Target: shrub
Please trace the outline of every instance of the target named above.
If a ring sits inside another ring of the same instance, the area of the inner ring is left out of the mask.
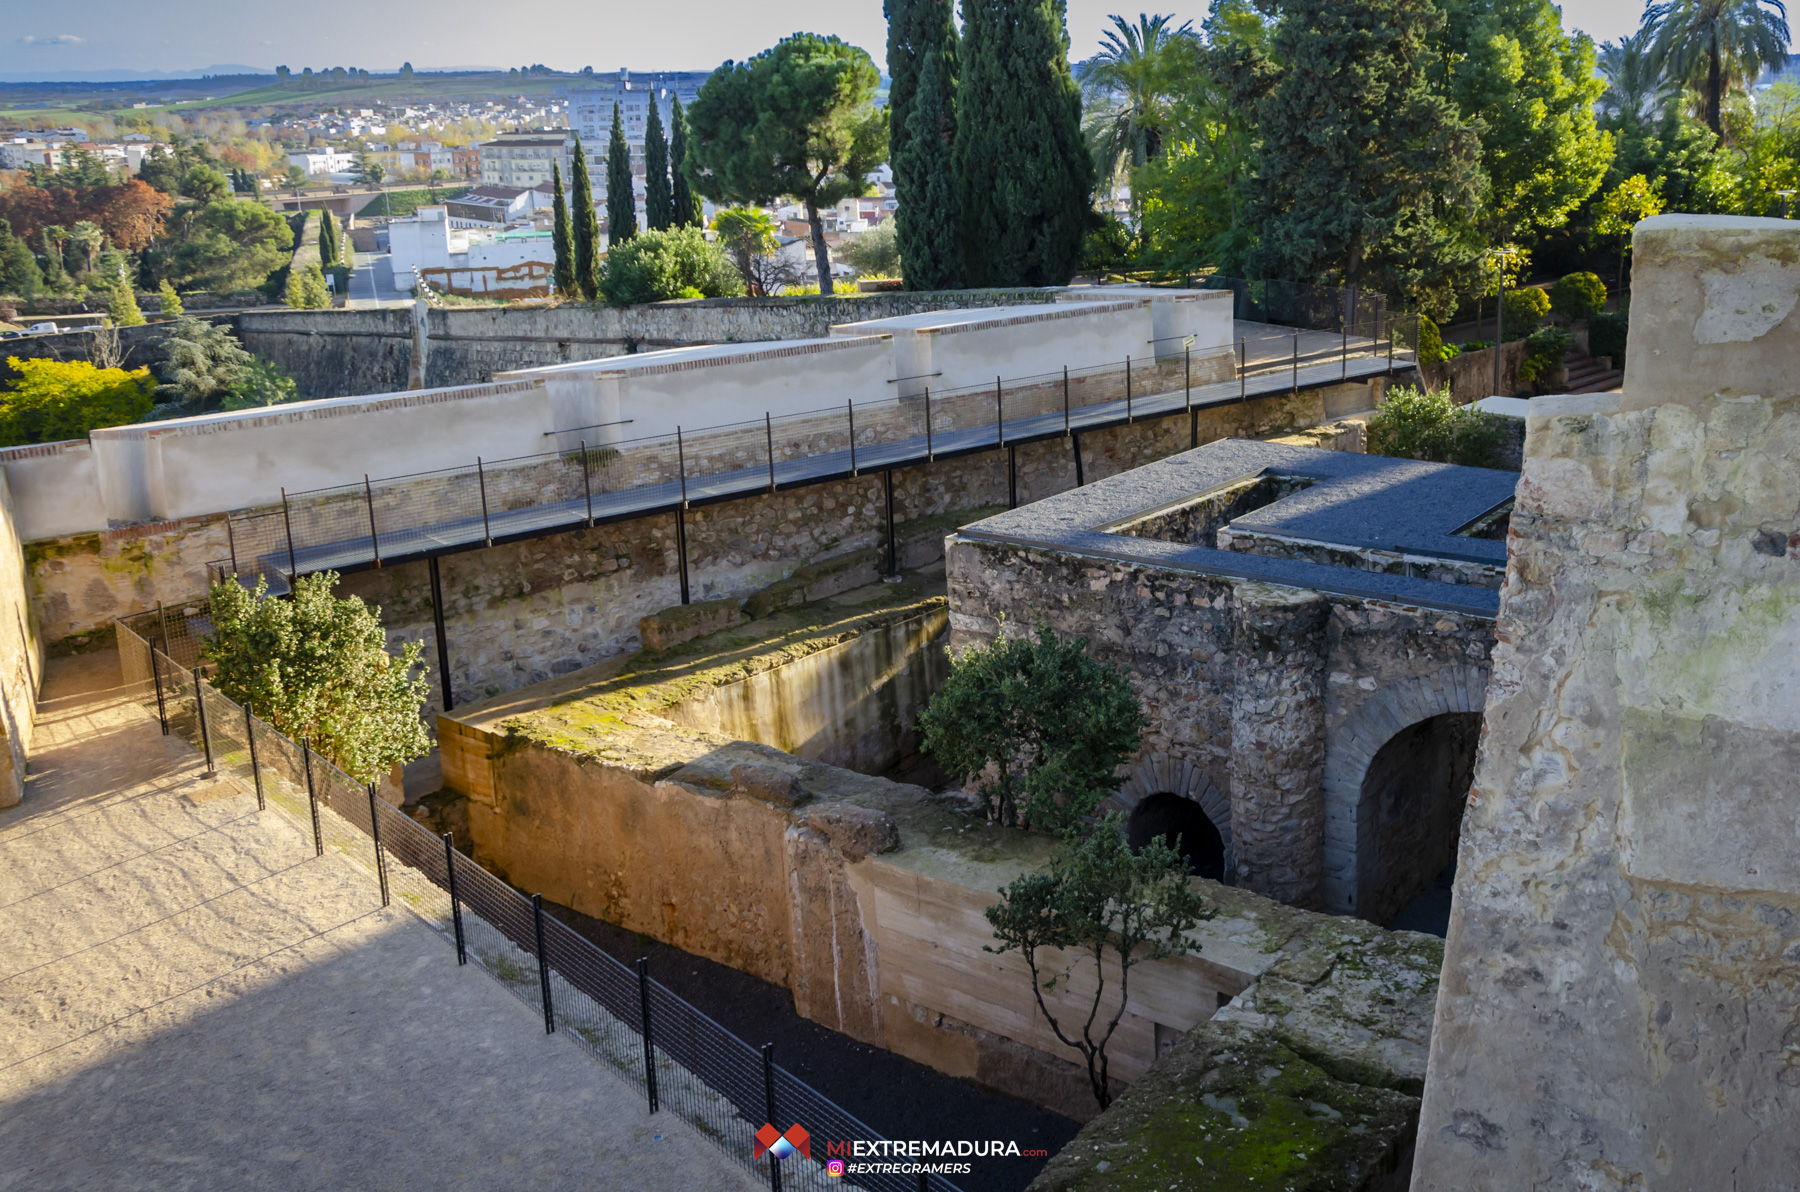
[[[1508,338],[1522,338],[1538,326],[1551,309],[1551,299],[1543,290],[1533,287],[1527,287],[1506,292],[1503,300],[1504,314],[1504,329]]]
[[[185,313],[179,297],[172,285],[165,279],[160,284],[158,293],[159,301],[159,313],[166,316],[180,316]]]
[[[1137,262],[1137,237],[1131,228],[1115,216],[1108,214],[1101,217],[1087,232],[1084,238],[1080,269],[1082,273],[1102,278],[1112,274],[1127,271]]]
[[[148,368],[127,371],[116,368],[99,368],[87,361],[9,358],[8,363],[18,375],[0,394],[0,447],[82,438],[95,428],[128,424],[137,421],[150,411],[156,386]]]
[[[602,287],[609,302],[621,306],[686,297],[716,297],[741,295],[744,291],[743,280],[720,247],[706,241],[700,229],[686,226],[678,228],[648,231],[610,249],[602,266]]]
[[[118,327],[140,326],[146,323],[132,288],[128,283],[122,281],[114,286],[108,305],[109,313],[112,323]]]
[[[321,267],[317,263],[308,265],[298,272],[290,272],[283,296],[284,303],[294,309],[325,309],[331,306],[331,295],[326,285]]]
[[[240,376],[232,391],[225,394],[220,403],[221,410],[232,411],[281,404],[299,399],[296,382],[276,363],[261,357],[254,357],[240,371]]]
[[[1545,392],[1547,384],[1564,362],[1573,344],[1573,335],[1564,328],[1549,326],[1534,331],[1526,340],[1526,354],[1518,373],[1519,381],[1532,384],[1534,392]]]
[[[1417,356],[1421,364],[1437,363],[1444,359],[1440,330],[1435,322],[1428,315],[1420,314],[1418,318],[1418,333]]]
[[[241,348],[224,327],[184,317],[175,324],[173,330],[163,342],[164,359],[159,370],[163,383],[161,396],[165,402],[179,403],[187,413],[199,413],[211,408],[228,393],[235,391],[253,357]]]
[[[1551,288],[1550,295],[1553,309],[1559,314],[1573,321],[1590,319],[1603,310],[1607,297],[1607,290],[1602,280],[1593,272],[1576,272],[1562,276]]]
[[[838,251],[840,258],[864,277],[898,277],[901,269],[895,220],[888,219],[876,227],[852,238],[841,241]]]
[[[1369,454],[1494,468],[1506,432],[1502,418],[1453,403],[1447,390],[1435,390],[1406,386],[1389,390],[1378,413],[1368,422],[1367,449]]]
[[[211,680],[222,694],[237,702],[252,701],[255,713],[271,726],[295,740],[308,740],[314,749],[362,783],[377,782],[394,767],[427,753],[431,746],[420,717],[429,687],[420,662],[422,642],[407,643],[396,657],[387,653],[379,612],[355,597],[337,598],[332,592],[339,575],[328,571],[297,579],[291,600],[270,598],[261,579],[252,593],[234,579],[211,587],[211,633],[204,638],[202,656],[216,667]]]
[[[1627,310],[1620,310],[1595,314],[1589,318],[1589,350],[1594,356],[1610,356],[1615,367],[1623,369],[1626,357],[1629,319]]]
[[[923,747],[948,773],[968,779],[989,804],[991,818],[1003,824],[1070,830],[1122,782],[1116,770],[1136,752],[1146,719],[1129,679],[1121,670],[1087,656],[1085,637],[1063,642],[1048,625],[1040,622],[1035,638],[997,637],[989,644],[969,647],[953,661],[950,675],[920,717]]]

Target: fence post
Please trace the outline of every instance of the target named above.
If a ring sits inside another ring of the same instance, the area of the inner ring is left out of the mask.
[[[1004,430],[1003,394],[1001,377],[997,376],[996,382],[997,434],[997,443],[1000,447],[1005,445]]]
[[[1063,365],[1063,389],[1064,405],[1065,437],[1069,436],[1071,432],[1070,395],[1068,372],[1068,366]]]
[[[444,847],[448,890],[452,906],[452,914],[457,956],[459,966],[466,965],[467,959],[460,898],[455,873],[453,835],[450,831],[442,834]]]
[[[378,799],[376,784],[371,783],[367,785],[371,830],[382,902],[383,907],[390,905],[390,896],[388,878],[382,846],[377,805]]]
[[[555,1032],[555,1023],[548,964],[545,952],[545,934],[543,921],[542,894],[532,895],[535,937],[546,1031],[547,1035]]]
[[[685,453],[682,429],[678,424],[677,429],[678,469],[680,484],[680,497],[684,508],[687,501],[687,493],[685,469]]]
[[[1017,490],[1016,457],[1016,444],[1008,445],[1008,473],[1009,495],[1009,508],[1017,508],[1018,503]]]
[[[772,494],[776,491],[775,461],[773,454],[772,423],[772,414],[765,410],[765,425],[767,446],[769,478],[768,492]]]
[[[580,442],[581,464],[586,512],[586,523],[591,528],[594,523],[592,505],[591,480],[589,470],[589,459],[587,446],[584,438]]]
[[[247,700],[244,706],[247,745],[259,811],[266,810],[266,802],[254,738],[254,720],[251,702]]]
[[[204,703],[204,695],[203,680],[197,670],[192,672],[195,685],[196,706],[207,776],[214,776],[216,771]]]
[[[288,497],[283,486],[281,490],[283,507],[284,529],[290,562],[290,587],[298,578],[296,558],[291,524],[290,507]]]
[[[849,434],[849,451],[851,476],[855,477],[858,473],[856,458],[855,428],[854,421],[853,400],[847,400],[847,411]]]
[[[659,1110],[659,1101],[654,1054],[653,1034],[647,957],[639,957],[637,964],[642,1028],[641,1035],[643,1044],[649,1112],[654,1113]]]
[[[1390,372],[1392,368],[1394,352],[1394,320],[1392,315],[1386,315],[1387,344],[1387,359]]]
[[[1240,379],[1240,402],[1247,400],[1247,340],[1240,336],[1238,344],[1238,368]]]
[[[376,567],[380,568],[381,564],[375,515],[372,498],[372,489],[368,474],[365,474],[365,496],[371,533],[371,542],[373,559]]]
[[[167,643],[171,640],[168,628],[164,604],[160,599],[157,606],[158,610],[159,622],[165,653],[167,653]]]
[[[888,553],[887,579],[898,580],[899,576],[896,529],[895,525],[893,469],[890,467],[884,471],[887,521]]]
[[[492,539],[487,498],[485,488],[485,475],[482,458],[477,457],[478,478],[483,518],[485,546],[492,547]]]
[[[764,1076],[767,1122],[777,1130],[776,1120],[777,1113],[773,1064],[772,1057],[773,1043],[765,1043],[761,1049]],[[772,1192],[781,1192],[782,1184],[779,1160],[772,1149],[768,1154],[770,1165],[770,1185]]]
[[[1084,472],[1081,448],[1081,435],[1070,435],[1073,446],[1073,451],[1077,488],[1084,486]]]
[[[315,856],[323,856],[322,832],[319,807],[312,767],[312,754],[309,741],[302,740],[303,760],[315,847]]]
[[[1191,384],[1191,349],[1192,345],[1191,340],[1184,344],[1184,407],[1192,411]]]
[[[225,518],[228,538],[228,550],[233,577],[238,573],[238,566],[235,549],[235,538],[232,526],[232,520],[229,515]]]
[[[169,730],[164,690],[157,661],[157,640],[153,635],[149,643],[149,649],[157,700],[158,714],[162,735],[168,736]]]
[[[1347,380],[1348,325],[1347,320],[1342,327],[1341,350],[1341,369],[1340,380]]]
[[[1131,358],[1128,354],[1125,361],[1126,383],[1127,420],[1128,425],[1133,422],[1132,401],[1132,381]]]
[[[1297,395],[1298,347],[1299,330],[1297,327],[1294,332],[1292,354],[1292,373],[1291,392]]]
[[[444,712],[449,712],[453,707],[453,696],[443,594],[442,589],[439,556],[431,555],[428,559],[428,571],[434,623],[435,639],[442,691]]]
[[[926,386],[924,392],[925,425],[927,444],[927,462],[934,461],[934,451],[932,434],[931,405],[931,398],[929,386]]]

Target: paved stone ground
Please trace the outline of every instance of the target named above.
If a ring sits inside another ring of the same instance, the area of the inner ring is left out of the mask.
[[[751,1189],[760,1186],[669,1114],[647,1115],[641,1093],[580,1053],[566,1035],[545,1036],[541,1019],[478,967],[460,968],[437,933],[399,906],[384,910],[368,877],[332,855],[316,859],[307,836],[231,781],[205,779],[192,751],[119,696],[116,658],[105,653],[51,663],[25,804],[0,815],[0,1189],[489,1189],[514,1188]]]

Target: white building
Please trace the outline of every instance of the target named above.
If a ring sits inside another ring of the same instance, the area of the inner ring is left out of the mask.
[[[445,205],[420,207],[413,218],[392,221],[387,225],[391,264],[397,284],[404,287],[417,277],[441,290],[460,295],[518,297],[548,294],[555,262],[552,233],[535,229],[493,230],[453,227]]]
[[[291,167],[298,167],[310,176],[330,174],[349,170],[355,165],[356,155],[345,150],[326,148],[289,154],[287,159]]]
[[[482,184],[529,188],[552,181],[552,163],[560,165],[565,186],[569,185],[572,171],[574,134],[570,129],[554,128],[501,133],[495,140],[479,145],[481,180]],[[605,181],[602,173],[598,182]]]

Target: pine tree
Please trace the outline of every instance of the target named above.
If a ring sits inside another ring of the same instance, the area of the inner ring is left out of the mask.
[[[650,230],[666,230],[674,225],[674,210],[668,163],[668,148],[654,93],[650,96],[645,143],[646,181],[646,223]]]
[[[637,232],[635,206],[629,150],[624,134],[619,106],[615,103],[607,157],[607,181],[608,243],[609,249],[629,241]]]
[[[1249,221],[1259,240],[1248,262],[1253,276],[1375,287],[1423,306],[1430,313],[1450,313],[1453,284],[1473,266],[1480,250],[1465,234],[1466,214],[1484,190],[1478,131],[1432,83],[1443,66],[1430,41],[1444,19],[1434,0],[1285,0],[1271,46],[1275,61],[1297,64],[1256,107],[1262,140],[1258,169],[1245,188]]]
[[[13,234],[10,223],[0,217],[0,294],[30,300],[34,298],[45,280],[27,243]]]
[[[671,182],[673,223],[677,226],[703,226],[703,210],[700,199],[690,184],[686,171],[688,130],[687,120],[677,95],[672,104],[670,147]]]
[[[955,126],[953,83],[946,80],[945,55],[927,55],[917,78],[904,156],[895,156],[894,165],[899,204],[896,216],[896,231],[905,286],[911,290],[939,290],[956,288],[963,284],[960,212],[953,161],[953,137]],[[908,178],[908,190],[898,190],[901,176]]]
[[[598,224],[593,202],[587,159],[578,134],[575,141],[570,193],[574,279],[571,293],[591,302],[599,296]]]
[[[169,281],[165,279],[159,285],[159,313],[166,316],[174,316],[178,317],[184,314],[184,309],[177,293]]]
[[[1068,65],[1068,44],[1062,0],[964,0],[962,51],[956,97],[957,129],[954,158],[963,226],[964,282],[973,286],[1064,285],[1078,268],[1085,233],[1095,218],[1092,202],[1095,168],[1080,128],[1081,99]]]
[[[146,323],[131,286],[123,280],[119,280],[113,287],[113,292],[108,304],[109,314],[114,325],[120,327],[140,326]]]
[[[568,212],[560,170],[560,163],[553,162],[553,244],[554,256],[553,283],[555,291],[560,296],[568,297],[576,295],[574,264],[571,242]]]

